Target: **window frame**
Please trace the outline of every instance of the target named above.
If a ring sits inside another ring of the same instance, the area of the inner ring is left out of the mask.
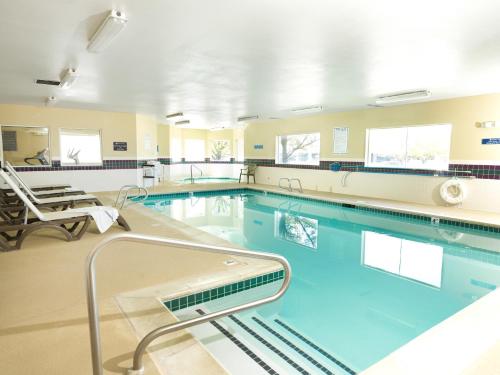
[[[60,161],[60,165],[63,166],[103,166],[104,162],[103,148],[102,129],[82,128],[58,128],[59,139]],[[63,131],[89,131],[89,130],[93,131],[97,131],[99,135],[99,141],[100,157],[101,161],[98,163],[82,163],[78,164],[74,163],[67,163],[63,162],[63,150],[62,135],[61,137]]]
[[[51,130],[49,126],[35,125],[8,125],[0,124],[0,139],[2,140],[1,155],[1,161],[3,166],[5,163],[5,157],[4,155],[2,133],[3,128],[7,128],[11,127],[16,128],[38,128],[47,129],[47,138],[48,136],[47,144],[49,160],[48,159],[48,164],[44,165],[40,164],[41,165],[35,165],[37,164],[31,165],[26,164],[18,165],[12,164],[13,167],[20,167],[39,168],[43,168],[52,167],[53,163],[53,158],[51,150],[52,149],[51,140]]]
[[[390,169],[413,170],[445,171],[449,170],[451,151],[451,144],[453,127],[453,123],[437,123],[435,124],[425,124],[413,125],[401,126],[387,127],[367,128],[365,135],[365,145],[364,168],[386,168]],[[375,130],[383,130],[402,129],[406,129],[405,152],[405,164],[407,163],[408,155],[408,130],[414,128],[436,127],[434,126],[449,126],[450,130],[449,139],[448,158],[446,166],[437,168],[433,167],[419,166],[418,168],[404,165],[405,166],[399,165],[398,166],[376,165],[370,164],[369,160],[370,150],[370,131]]]
[[[315,166],[319,166],[321,159],[321,134],[320,130],[315,132],[298,133],[284,134],[276,135],[275,144],[275,165],[296,165]],[[307,135],[318,135],[318,157],[317,162],[311,163],[290,163],[279,161],[279,156],[281,145],[280,141],[281,137],[304,136]]]

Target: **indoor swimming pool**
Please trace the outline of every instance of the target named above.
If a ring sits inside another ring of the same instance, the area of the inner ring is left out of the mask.
[[[290,288],[281,300],[265,306],[198,327],[192,331],[230,372],[241,374],[352,374],[362,371],[424,332],[495,289],[500,283],[499,231],[432,223],[427,218],[389,213],[247,189],[236,190],[151,196],[143,203],[149,208],[248,249],[277,253],[286,257],[292,266],[293,274]],[[182,319],[270,293],[280,284],[280,277],[266,275],[257,280],[248,280],[248,287],[233,285],[212,298],[186,296],[184,301],[195,301],[188,306],[179,300],[175,301],[175,314]],[[249,360],[244,363],[227,357],[228,345]],[[230,339],[224,344],[213,337]]]

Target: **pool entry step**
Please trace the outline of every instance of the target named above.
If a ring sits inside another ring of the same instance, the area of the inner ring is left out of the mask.
[[[353,375],[357,372],[342,362],[331,353],[317,345],[295,329],[277,315],[270,317],[264,317],[254,311],[247,314],[232,315],[225,318],[210,322],[211,328],[217,331],[219,338],[229,340],[242,357],[246,357],[246,362],[251,361],[259,369],[258,374],[273,374],[293,375],[297,374]],[[238,375],[257,375],[256,369],[249,365],[241,365],[242,360],[238,369]],[[206,313],[201,306],[194,309],[198,315],[202,315]],[[231,370],[223,358],[215,355],[224,366]],[[214,340],[214,330],[211,334],[204,332],[212,337],[207,341]]]

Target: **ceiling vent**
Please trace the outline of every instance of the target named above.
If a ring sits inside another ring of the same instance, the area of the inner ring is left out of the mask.
[[[190,120],[181,120],[183,121],[179,121],[175,122],[175,125],[188,125],[190,124]]]
[[[60,85],[60,81],[50,80],[37,79],[35,82],[37,83],[35,84],[46,85],[54,86],[58,86]]]

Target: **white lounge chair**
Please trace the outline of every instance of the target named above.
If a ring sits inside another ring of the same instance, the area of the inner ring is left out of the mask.
[[[71,241],[80,239],[86,231],[93,218],[96,223],[101,233],[106,231],[115,221],[126,230],[129,231],[130,227],[123,217],[121,216],[116,208],[103,206],[95,207],[85,207],[47,213],[41,212],[8,175],[5,171],[0,170],[0,176],[16,194],[22,202],[26,205],[27,209],[33,213],[34,217],[28,219],[28,211],[26,215],[24,222],[17,221],[15,222],[5,222],[0,225],[0,249],[5,250],[10,250],[19,249],[27,236],[40,229],[53,229],[64,234],[67,240]],[[15,240],[15,245],[10,243]],[[11,236],[12,231],[16,233]]]

